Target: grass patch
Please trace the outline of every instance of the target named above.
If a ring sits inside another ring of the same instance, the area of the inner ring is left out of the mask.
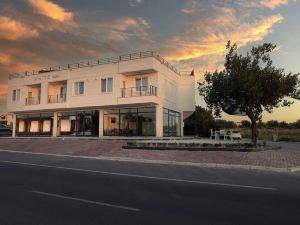
[[[296,142],[300,142],[300,129],[286,129],[282,128],[272,129],[262,128],[257,130],[259,130],[259,138],[260,140],[264,140],[273,141],[273,137],[274,135],[276,136],[277,134],[277,141],[283,141]],[[251,129],[241,128],[239,129],[241,133],[243,138],[251,138]]]

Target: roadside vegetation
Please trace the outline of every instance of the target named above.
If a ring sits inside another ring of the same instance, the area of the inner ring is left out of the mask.
[[[239,123],[232,121],[225,120],[219,119],[215,119],[211,110],[204,108],[200,106],[196,106],[195,112],[189,117],[185,121],[185,134],[189,135],[189,131],[191,135],[195,135],[201,137],[210,137],[210,129],[215,130],[225,129],[234,130],[239,130],[243,138],[250,138],[250,140],[252,136],[251,129],[251,122],[247,120],[244,120]],[[259,138],[260,140],[279,141],[289,141],[300,142],[300,118],[298,121],[290,123],[283,121],[272,120],[265,122],[260,121],[257,123]]]
[[[276,120],[272,120],[270,121],[264,122],[260,122],[258,123],[258,127],[259,139],[264,140],[277,141],[281,141],[300,142],[300,120],[290,123],[283,121],[280,122]],[[249,121],[245,120],[242,120],[239,126],[239,130],[244,138],[251,138],[251,125]]]

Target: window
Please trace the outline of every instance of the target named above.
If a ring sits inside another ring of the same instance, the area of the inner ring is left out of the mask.
[[[148,87],[148,77],[144,77],[140,78],[137,78],[136,81],[136,91],[141,91],[139,90],[146,91],[147,91]]]
[[[74,85],[74,95],[83,95],[84,93],[84,82],[82,81],[78,82],[75,82]]]
[[[155,108],[151,107],[146,108],[131,108],[113,109],[104,111],[104,136],[135,136],[137,135],[142,136],[155,136],[155,129],[156,125],[155,123],[156,119],[156,115]]]
[[[173,111],[168,109],[164,109],[163,116],[163,130],[164,136],[180,136],[181,134],[181,114],[178,112]]]
[[[14,90],[13,91],[12,100],[15,102],[19,102],[20,98],[20,89],[16,89]]]
[[[101,92],[112,92],[113,88],[113,78],[103,78],[105,79],[101,79]]]

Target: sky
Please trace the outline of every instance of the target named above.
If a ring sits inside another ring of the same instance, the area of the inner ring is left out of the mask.
[[[201,81],[205,72],[223,69],[226,42],[230,40],[237,43],[241,53],[245,53],[253,46],[266,42],[271,42],[277,45],[276,51],[271,55],[275,66],[282,68],[287,72],[300,73],[300,31],[299,27],[300,17],[300,5],[299,0],[207,0],[91,0],[66,0],[62,1],[52,0],[0,0],[0,112],[5,110],[6,106],[7,84],[8,74],[74,62],[81,60],[118,55],[133,52],[149,50],[155,51],[171,62],[181,71],[195,70],[196,81]],[[272,114],[264,113],[263,120],[285,120],[291,122],[300,119],[300,101],[295,101],[294,105],[288,108],[275,109]],[[203,101],[195,89],[196,101],[198,105],[205,106]],[[225,119],[238,121],[246,117],[241,117],[224,115]]]

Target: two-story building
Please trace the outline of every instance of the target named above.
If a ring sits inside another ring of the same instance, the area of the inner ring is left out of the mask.
[[[169,63],[160,56],[152,52],[142,52],[104,59],[100,59],[54,67],[20,74],[10,74],[8,88],[7,111],[13,115],[13,136],[20,136],[106,136],[154,136],[158,137],[169,136],[183,136],[183,113],[194,111],[195,103],[195,78],[191,75],[182,75]]]

